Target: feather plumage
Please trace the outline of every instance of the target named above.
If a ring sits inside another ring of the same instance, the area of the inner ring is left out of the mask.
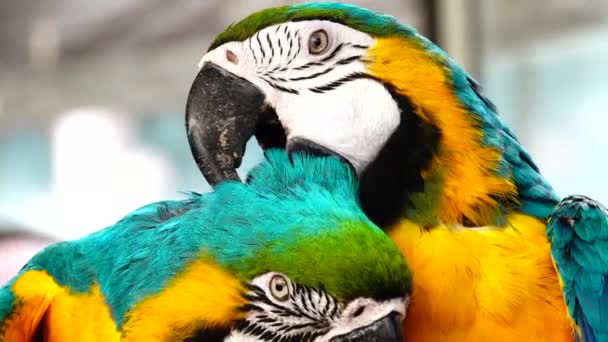
[[[551,249],[554,262],[562,280],[564,296],[570,314],[584,337],[585,341],[608,341],[608,210],[601,204],[585,196],[570,196],[563,199],[552,213],[547,228],[547,234],[551,242]]]

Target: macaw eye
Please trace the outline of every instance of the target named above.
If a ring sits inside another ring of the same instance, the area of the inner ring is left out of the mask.
[[[326,51],[328,47],[328,36],[325,30],[318,30],[311,34],[308,44],[309,52],[314,55],[320,54]]]
[[[284,276],[278,275],[274,275],[270,281],[270,289],[271,293],[276,299],[280,301],[284,301],[288,299],[289,295],[289,289],[287,281]]]

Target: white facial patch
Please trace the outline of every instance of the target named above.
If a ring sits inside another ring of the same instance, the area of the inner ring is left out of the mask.
[[[266,100],[275,111],[285,130],[288,140],[298,137],[308,139],[341,155],[352,163],[360,174],[376,156],[400,123],[400,110],[385,86],[367,74],[366,59],[367,50],[376,42],[370,35],[340,24],[327,21],[312,20],[286,23],[265,28],[243,42],[230,42],[220,46],[203,56],[199,67],[208,62],[213,63],[255,84],[266,94]],[[312,34],[322,29],[328,36],[328,45],[324,52],[315,55],[309,51],[309,40]]]

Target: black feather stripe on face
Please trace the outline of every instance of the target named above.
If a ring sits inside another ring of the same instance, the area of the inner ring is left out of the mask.
[[[362,77],[350,75],[318,85],[310,86],[310,83],[299,83],[303,81],[310,81],[331,73],[335,70],[340,70],[352,63],[363,60],[364,56],[360,50],[366,50],[369,46],[347,42],[341,42],[322,58],[300,64],[293,63],[303,50],[302,45],[303,38],[300,36],[299,29],[293,33],[288,25],[278,25],[274,30],[263,32],[258,32],[252,37],[248,39],[246,43],[256,65],[256,69],[259,79],[273,88],[282,92],[293,94],[299,94],[306,89],[314,93],[322,93],[334,89],[343,84]]]

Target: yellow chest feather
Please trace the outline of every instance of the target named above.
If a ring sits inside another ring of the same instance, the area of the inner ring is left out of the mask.
[[[239,281],[231,275],[210,263],[200,260],[192,263],[180,274],[173,279],[163,290],[138,302],[126,315],[125,320],[121,327],[117,328],[98,285],[94,284],[88,293],[71,293],[68,287],[58,285],[51,276],[44,271],[32,270],[21,275],[11,287],[16,297],[15,309],[0,331],[0,341],[29,341],[39,334],[44,341],[167,341],[180,341],[192,335],[197,329],[223,327],[241,317],[243,313],[237,309],[246,302],[241,295],[245,291]]]
[[[518,214],[510,216],[508,226],[503,228],[487,227],[476,229],[456,229],[444,226],[426,230],[405,219],[397,225],[388,233],[403,253],[414,275],[413,297],[404,323],[406,340],[417,341],[571,341],[572,330],[556,273],[553,267],[544,224],[538,220],[527,216]]]

